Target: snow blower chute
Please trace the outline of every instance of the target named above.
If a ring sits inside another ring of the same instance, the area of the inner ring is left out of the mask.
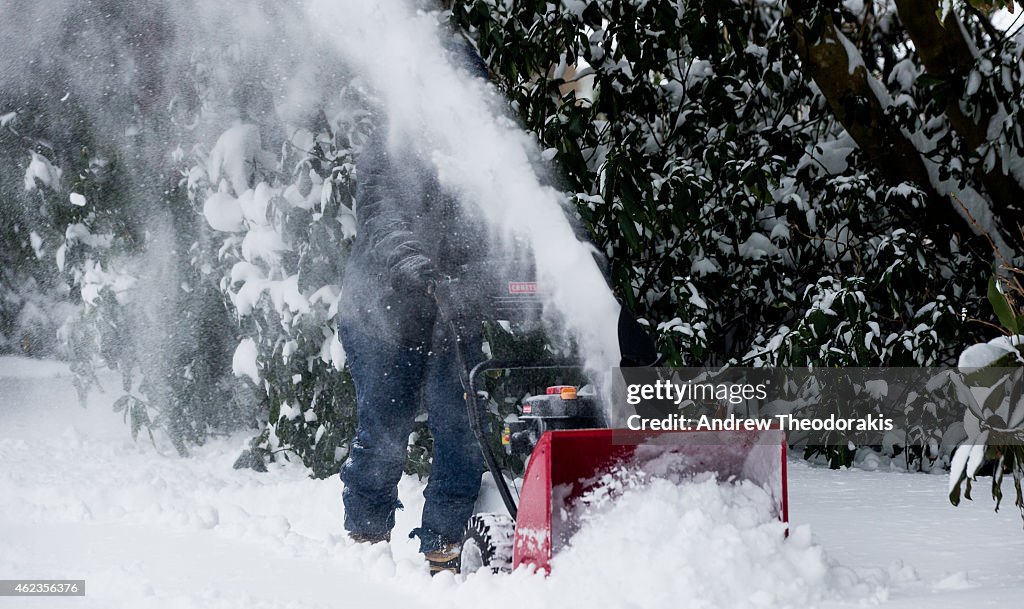
[[[551,558],[561,549],[571,532],[562,525],[566,511],[610,469],[651,460],[667,454],[678,455],[684,473],[714,472],[720,480],[749,480],[765,488],[774,501],[778,518],[788,522],[785,437],[781,431],[717,431],[629,432],[607,428],[597,396],[579,394],[577,386],[550,385],[544,393],[523,399],[516,421],[505,421],[500,430],[485,415],[480,381],[488,371],[507,370],[582,369],[581,362],[549,359],[512,360],[490,359],[477,363],[460,350],[470,424],[483,453],[484,461],[508,513],[477,513],[468,521],[461,557],[461,572],[489,569],[497,573],[528,564],[549,573]],[[443,318],[457,339],[467,324],[485,321],[537,321],[541,307],[531,273],[505,267],[513,275],[510,281],[497,272],[473,283],[473,294],[459,293],[471,284],[454,280],[439,283],[434,292]],[[656,365],[657,352],[641,326],[622,308],[618,331],[624,366]],[[527,463],[517,498],[492,446],[498,437],[506,457],[518,457]],[[497,284],[481,295],[480,285]]]

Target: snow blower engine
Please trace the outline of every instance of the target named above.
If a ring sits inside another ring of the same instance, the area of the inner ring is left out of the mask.
[[[547,430],[561,430],[599,428],[605,425],[600,403],[594,395],[581,394],[576,386],[568,385],[548,386],[544,394],[526,397],[522,401],[520,413],[516,421],[506,421],[502,434],[501,442],[507,455],[526,463],[540,438]]]

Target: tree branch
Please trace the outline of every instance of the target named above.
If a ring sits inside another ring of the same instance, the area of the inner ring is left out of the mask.
[[[951,83],[953,93],[947,97],[945,112],[951,126],[966,146],[970,155],[988,141],[987,128],[991,116],[981,116],[977,122],[964,114],[960,104],[966,78],[974,64],[972,51],[964,37],[961,21],[954,10],[949,11],[943,24],[934,16],[938,4],[933,0],[896,0],[897,10],[902,22],[914,43],[917,53],[929,74]],[[982,163],[974,163],[975,174],[988,193],[993,212],[1005,228],[1011,228],[1022,216],[1021,206],[1024,202],[1024,188],[1014,178],[1000,171],[1001,163],[995,163],[990,171],[985,171]]]
[[[977,239],[971,226],[956,210],[949,199],[938,192],[932,184],[928,170],[917,148],[885,114],[885,108],[871,87],[870,77],[859,55],[849,56],[830,15],[820,14],[815,17],[823,21],[820,36],[814,37],[808,24],[813,4],[802,0],[792,0],[787,4],[791,22],[792,42],[805,70],[821,91],[836,117],[886,182],[895,185],[910,181],[926,194],[928,214],[908,206],[902,214],[918,225],[944,250],[949,251],[949,230],[959,235],[962,243]]]

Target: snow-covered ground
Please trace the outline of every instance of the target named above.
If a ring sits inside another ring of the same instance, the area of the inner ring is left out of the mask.
[[[662,483],[627,491],[614,501],[601,503],[586,517],[572,547],[559,556],[549,579],[525,571],[507,575],[478,574],[461,581],[446,575],[431,579],[405,532],[415,526],[422,501],[416,479],[404,479],[401,491],[404,504],[391,546],[356,547],[343,535],[339,479],[312,480],[300,466],[273,467],[265,474],[230,468],[245,441],[245,435],[216,439],[183,460],[166,443],[132,442],[119,414],[110,409],[119,384],[113,376],[104,381],[109,393],[92,395],[87,409],[79,406],[66,368],[59,364],[0,357],[0,578],[86,579],[85,598],[0,598],[0,607],[150,608],[479,607],[839,607],[870,605],[905,608],[1018,607],[1024,600],[1024,575],[1016,565],[1024,547],[1024,532],[1010,498],[1001,514],[995,514],[981,482],[974,502],[955,509],[945,499],[946,477],[856,470],[836,472],[790,461],[791,537],[781,541],[779,524],[764,518],[763,499],[754,488],[720,486],[704,479],[681,487]]]

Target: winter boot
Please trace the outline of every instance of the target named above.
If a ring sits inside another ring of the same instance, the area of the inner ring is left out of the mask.
[[[444,546],[434,551],[424,553],[424,556],[428,562],[431,576],[444,571],[455,573],[459,573],[460,563],[461,544],[457,543],[453,543]]]

